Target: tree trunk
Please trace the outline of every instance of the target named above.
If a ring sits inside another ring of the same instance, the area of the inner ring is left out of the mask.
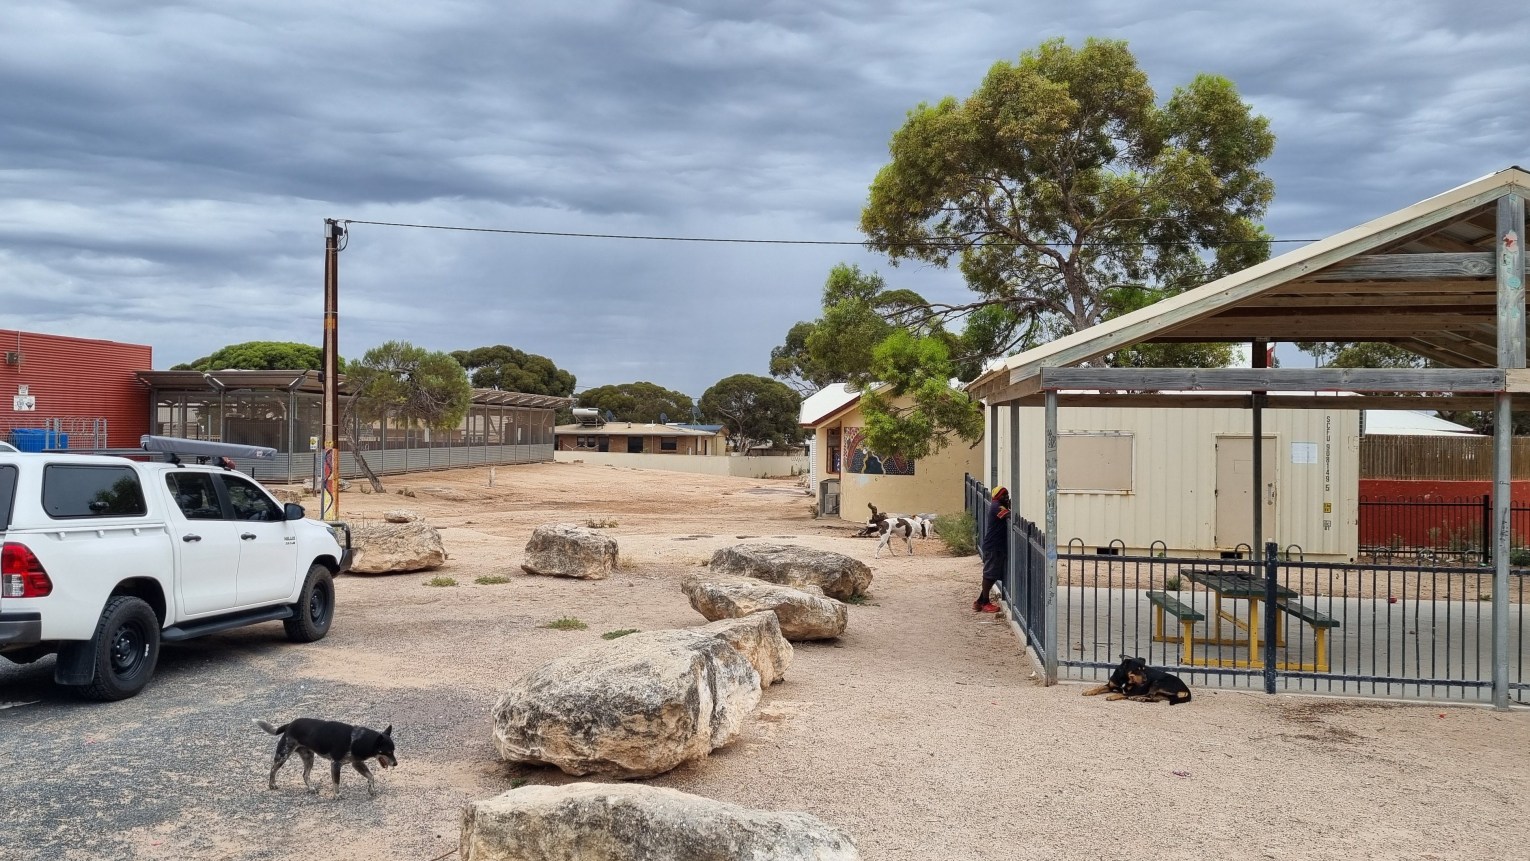
[[[345,435],[351,444],[353,454],[357,463],[369,481],[374,492],[380,494],[385,493],[385,489],[379,478],[371,468],[360,449],[355,433],[353,420],[347,420],[343,421]]]

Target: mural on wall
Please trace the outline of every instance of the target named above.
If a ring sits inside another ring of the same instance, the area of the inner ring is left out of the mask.
[[[883,456],[873,453],[864,446],[864,428],[854,427],[843,428],[844,450],[850,453],[847,472],[858,474],[893,475],[911,476],[915,474],[915,460],[901,456]]]

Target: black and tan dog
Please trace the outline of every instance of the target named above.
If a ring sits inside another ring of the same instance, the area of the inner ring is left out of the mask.
[[[1186,684],[1176,676],[1164,671],[1143,666],[1130,670],[1127,675],[1127,685],[1120,696],[1136,701],[1147,702],[1167,701],[1171,705],[1190,702],[1192,698],[1191,692]]]
[[[264,720],[255,720],[256,725],[268,733],[279,736],[268,781],[268,788],[276,789],[275,777],[292,753],[296,752],[304,762],[303,781],[309,792],[318,795],[322,783],[309,783],[315,753],[331,760],[331,771],[336,797],[339,797],[340,772],[343,764],[348,763],[367,780],[369,795],[376,795],[375,779],[364,762],[374,757],[382,768],[397,766],[394,742],[391,737],[391,724],[382,732],[341,722],[309,718],[300,718],[276,728]]]
[[[1167,700],[1171,705],[1191,701],[1190,689],[1179,678],[1165,671],[1149,667],[1145,658],[1122,655],[1122,660],[1105,683],[1082,692],[1085,697],[1108,693],[1107,700],[1129,699],[1147,702]]]
[[[1123,693],[1128,682],[1128,675],[1132,669],[1138,666],[1146,667],[1146,659],[1136,658],[1123,654],[1121,664],[1113,670],[1111,675],[1105,683],[1082,692],[1084,696],[1094,696],[1102,694],[1112,694],[1111,700],[1121,698],[1114,695]]]

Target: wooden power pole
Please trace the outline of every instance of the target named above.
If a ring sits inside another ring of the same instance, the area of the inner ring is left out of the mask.
[[[332,521],[339,519],[339,474],[340,452],[338,444],[339,435],[338,300],[338,256],[346,229],[333,219],[325,219],[325,280],[323,326],[323,370],[322,439],[323,447],[320,468],[320,518]]]

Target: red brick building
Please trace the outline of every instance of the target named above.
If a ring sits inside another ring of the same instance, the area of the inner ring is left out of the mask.
[[[68,436],[68,448],[138,448],[140,436],[149,430],[149,391],[134,374],[152,368],[152,350],[150,346],[0,329],[0,438],[11,440],[13,431],[52,429]],[[59,445],[50,436],[51,448]]]

